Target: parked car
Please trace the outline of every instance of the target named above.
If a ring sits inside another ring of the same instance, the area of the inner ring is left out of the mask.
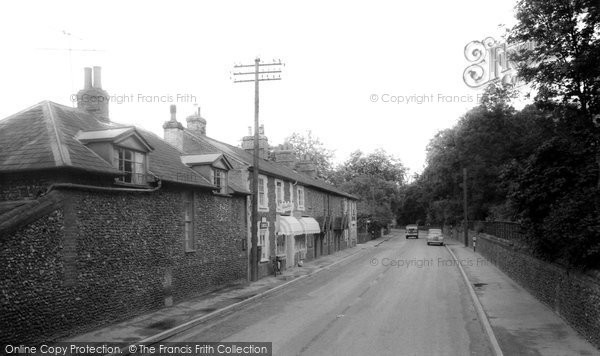
[[[441,246],[445,245],[444,244],[443,235],[441,229],[430,229],[428,230],[427,239],[427,245],[435,244],[439,244]]]
[[[412,225],[407,225],[405,231],[405,238],[407,239],[411,237],[417,238],[418,240],[418,225],[414,224],[410,224]]]

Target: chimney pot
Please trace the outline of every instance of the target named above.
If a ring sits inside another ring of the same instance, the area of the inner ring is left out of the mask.
[[[169,120],[173,121],[176,121],[176,105],[170,105],[170,109],[171,119]]]
[[[92,68],[88,67],[85,67],[84,70],[84,89],[91,89],[92,85]]]
[[[262,123],[259,127],[259,135],[264,135],[264,126]]]
[[[248,126],[248,135],[251,136],[252,136],[252,127],[250,126]]]
[[[96,116],[101,122],[110,122],[109,118],[109,100],[110,98],[107,92],[101,88],[101,72],[100,74],[101,67],[94,66],[93,68],[89,67],[84,67],[84,88],[77,93],[77,108],[85,111]],[[93,86],[92,83],[92,70],[93,72]]]
[[[93,82],[93,87],[98,89],[102,89],[101,74],[101,67],[97,66],[94,66],[93,69],[93,73],[94,77],[93,78],[94,84]]]

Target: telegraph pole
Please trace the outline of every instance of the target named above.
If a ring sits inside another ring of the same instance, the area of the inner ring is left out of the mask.
[[[258,254],[258,191],[259,159],[259,81],[281,80],[281,68],[284,64],[280,60],[269,63],[261,63],[260,58],[257,57],[254,64],[247,65],[241,64],[234,65],[234,83],[250,82],[254,82],[255,88],[254,123],[254,143],[253,166],[252,191],[251,236],[250,263],[250,271],[251,281],[258,281],[258,262],[260,258]],[[243,71],[254,66],[254,71]],[[253,74],[254,79],[244,79]]]
[[[467,168],[463,168],[463,205],[464,223],[464,227],[463,231],[464,237],[464,241],[465,247],[468,247],[468,225],[467,204]]]

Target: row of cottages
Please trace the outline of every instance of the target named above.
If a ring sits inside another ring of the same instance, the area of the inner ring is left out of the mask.
[[[139,128],[109,121],[108,93],[102,89],[100,68],[95,67],[92,84],[92,70],[86,67],[84,87],[78,94],[77,109],[46,101],[39,103],[0,121],[0,341],[19,344],[52,340],[116,322],[170,305],[230,283],[247,280],[248,270],[246,199],[249,192],[245,186],[235,184],[234,180],[216,185],[205,169],[208,162],[187,162],[180,151],[155,134]],[[209,163],[217,167],[230,167],[223,155]]]
[[[77,109],[46,101],[35,105],[0,121],[0,316],[0,341],[17,344],[55,340],[171,305],[230,283],[247,280],[249,275],[250,207],[249,181],[252,156],[245,150],[206,137],[206,122],[198,113],[187,118],[187,129],[177,121],[175,107],[171,108],[171,119],[164,124],[165,140],[143,129],[114,122],[109,119],[108,94],[102,87],[100,67],[85,68],[84,87],[78,94]],[[306,160],[296,161],[288,148],[275,151],[276,162],[261,159],[259,201],[260,213],[261,275],[269,274],[272,267],[268,261],[278,255],[285,258],[287,266],[356,244],[356,199],[313,177],[315,168]],[[261,135],[262,156],[267,154],[267,138]],[[245,137],[243,146],[248,148],[252,137]]]
[[[284,269],[294,266],[305,260],[311,260],[357,244],[356,204],[357,198],[334,187],[317,178],[315,164],[307,157],[297,158],[290,146],[281,145],[275,149],[270,158],[268,140],[261,125],[259,133],[258,219],[257,223],[259,252],[260,256],[258,271],[260,276],[271,274],[273,266],[272,261],[276,258],[282,260]],[[211,173],[214,184],[219,186],[233,182],[249,190],[251,186],[253,166],[254,136],[249,127],[249,135],[242,138],[242,147],[236,147],[206,136],[206,120],[202,118],[199,111],[186,118],[187,128],[174,118],[164,124],[164,139],[183,153],[182,161],[193,167],[198,164],[212,164]],[[247,196],[247,245],[250,246],[251,230],[252,225],[251,202],[252,196]],[[219,165],[218,158],[229,163]]]

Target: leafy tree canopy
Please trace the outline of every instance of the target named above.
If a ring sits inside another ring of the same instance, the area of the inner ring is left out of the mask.
[[[519,76],[538,89],[537,101],[541,103],[551,101],[577,104],[580,109],[595,115],[600,112],[599,94],[600,90],[600,25],[600,6],[597,0],[519,0],[516,7],[517,25],[509,31],[508,41],[513,44],[533,41],[536,45],[531,49],[525,50],[511,57],[517,62]]]
[[[286,138],[285,138],[284,142],[292,146],[297,156],[300,157],[305,155],[309,155],[316,165],[317,175],[330,182],[333,171],[333,166],[332,159],[334,155],[334,151],[325,147],[318,137],[313,136],[312,132],[310,130],[302,134],[300,133],[294,133]]]

